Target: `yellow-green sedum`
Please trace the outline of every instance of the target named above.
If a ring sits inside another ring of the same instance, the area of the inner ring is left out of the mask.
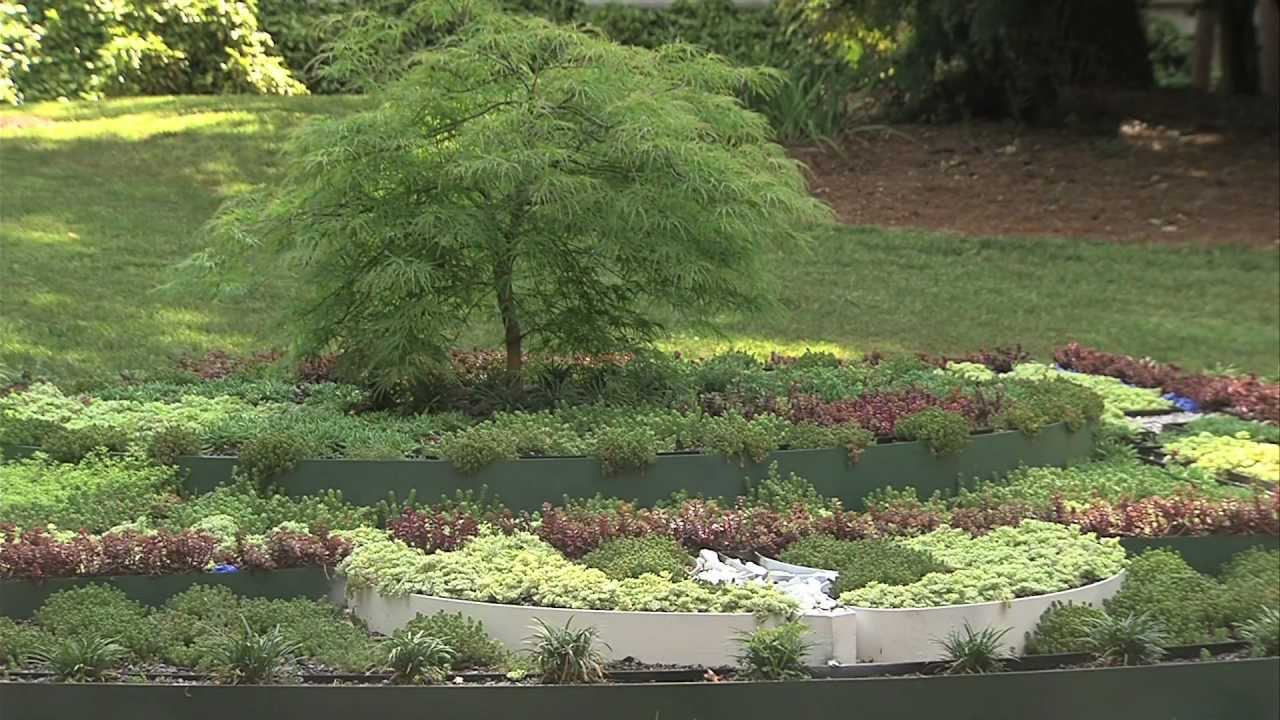
[[[1229,472],[1234,472],[1253,479],[1271,483],[1280,483],[1280,445],[1254,441],[1248,432],[1241,431],[1232,436],[1215,435],[1205,431],[1167,443],[1163,447],[1173,460],[1221,476]]]
[[[154,401],[90,399],[67,395],[52,384],[38,382],[23,392],[0,396],[0,442],[15,444],[38,444],[51,428],[70,430],[95,427],[111,431],[123,441],[131,443],[144,440],[161,427],[177,425],[200,429],[231,419],[244,420],[253,417],[265,417],[286,412],[289,406],[281,404],[254,405],[241,398],[229,396],[207,397],[196,395],[183,396],[177,403]]]
[[[1125,568],[1125,552],[1116,539],[1100,539],[1092,533],[1081,533],[1078,528],[1026,519],[1017,527],[1003,527],[976,538],[961,530],[945,526],[927,534],[900,541],[904,546],[928,552],[954,571],[930,573],[914,583],[903,585],[887,585],[874,582],[840,596],[840,604],[857,607],[890,608],[917,608],[1009,600],[1067,590],[1113,576]]]
[[[1063,371],[1046,364],[1027,362],[1018,364],[1013,370],[1001,377],[1013,379],[1041,380],[1055,378],[1062,378],[1091,389],[1102,397],[1107,410],[1105,418],[1109,419],[1131,412],[1172,411],[1174,406],[1163,398],[1160,389],[1129,386],[1115,377]]]
[[[764,616],[790,616],[798,609],[795,601],[767,585],[718,586],[661,575],[649,574],[618,580],[610,578],[600,570],[572,562],[544,541],[529,533],[500,534],[486,531],[455,551],[426,554],[399,541],[383,538],[362,538],[339,566],[352,588],[370,587],[388,595],[422,594],[474,601],[581,609],[677,612],[744,612]]]

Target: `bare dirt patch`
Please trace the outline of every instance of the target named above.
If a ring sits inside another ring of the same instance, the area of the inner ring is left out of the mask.
[[[1280,144],[1274,131],[1249,130],[1232,133],[1196,128],[1181,130],[1126,120],[1107,133],[1019,128],[995,124],[958,126],[901,125],[854,134],[835,151],[830,148],[798,148],[792,152],[810,167],[814,192],[833,206],[845,223],[950,231],[968,235],[1065,236],[1121,241],[1280,246]]]
[[[0,115],[0,130],[12,129],[13,130],[34,127],[41,127],[54,124],[54,121],[42,117],[31,115]]]

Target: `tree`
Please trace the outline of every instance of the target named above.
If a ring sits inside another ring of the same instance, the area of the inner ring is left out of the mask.
[[[304,352],[337,351],[346,368],[381,386],[413,380],[445,358],[460,331],[488,316],[501,324],[509,371],[520,373],[526,345],[581,352],[627,348],[655,337],[665,316],[704,322],[720,311],[760,308],[769,248],[798,249],[812,226],[829,220],[829,210],[809,195],[800,167],[772,142],[769,125],[737,101],[739,90],[775,81],[773,71],[739,68],[682,44],[651,50],[617,45],[599,36],[537,18],[509,16],[479,3],[434,4],[415,13],[444,28],[440,43],[414,56],[373,98],[373,109],[308,125],[287,144],[285,177],[227,205],[213,222],[213,242],[200,258],[225,283],[235,283],[268,263],[298,275],[305,290],[292,316]]]
[[[938,106],[972,115],[1010,117],[1031,123],[1057,120],[1059,88],[1069,85],[1148,87],[1154,82],[1139,0],[781,0],[834,42],[858,42],[861,36],[889,36],[896,83],[911,100],[923,106]]]
[[[1216,0],[1215,4],[1221,30],[1220,58],[1221,62],[1221,89],[1228,94],[1258,94],[1260,87],[1259,44],[1254,22],[1255,11],[1257,6],[1256,0]]]

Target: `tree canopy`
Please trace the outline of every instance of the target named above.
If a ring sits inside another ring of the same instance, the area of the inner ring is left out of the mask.
[[[336,351],[346,369],[378,385],[412,381],[442,360],[460,332],[476,320],[496,319],[502,326],[509,370],[520,371],[525,345],[582,352],[628,348],[655,337],[664,316],[704,322],[721,311],[760,308],[767,274],[764,261],[768,248],[800,248],[812,225],[829,221],[829,210],[810,196],[801,168],[772,139],[768,123],[737,100],[742,87],[765,87],[777,77],[769,70],[737,67],[685,44],[646,49],[620,46],[595,34],[531,17],[508,15],[477,2],[418,3],[413,22],[435,24],[441,40],[401,65],[373,97],[373,108],[350,116],[314,122],[287,144],[285,177],[227,204],[214,221],[212,243],[199,259],[225,283],[237,283],[269,266],[299,275],[302,288],[293,316],[303,352]],[[391,24],[361,23],[384,32],[403,32]],[[334,47],[371,47],[365,37]]]
[[[880,58],[896,70],[892,81],[915,103],[938,104],[973,115],[1011,117],[1030,123],[1056,119],[1059,87],[1070,85],[1148,87],[1154,82],[1139,0],[780,0],[833,42],[867,45],[867,37],[880,38]]]

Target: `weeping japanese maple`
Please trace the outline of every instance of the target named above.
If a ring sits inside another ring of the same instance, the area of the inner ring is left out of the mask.
[[[527,345],[579,353],[636,346],[662,331],[662,318],[694,323],[761,306],[769,253],[800,248],[812,225],[829,221],[829,210],[809,195],[801,168],[773,141],[767,121],[738,102],[744,87],[766,88],[777,78],[772,70],[737,67],[685,44],[649,49],[621,46],[589,31],[529,17],[508,15],[476,2],[445,4],[421,3],[405,22],[436,23],[440,41],[394,68],[395,78],[380,86],[366,111],[310,123],[287,144],[284,177],[228,204],[213,223],[214,241],[201,257],[227,283],[270,267],[298,274],[303,289],[292,315],[303,352],[336,351],[346,368],[377,384],[411,382],[443,359],[461,331],[487,321],[501,328],[509,371],[520,372]],[[366,38],[334,48],[376,46]],[[361,24],[395,34],[393,24]]]

